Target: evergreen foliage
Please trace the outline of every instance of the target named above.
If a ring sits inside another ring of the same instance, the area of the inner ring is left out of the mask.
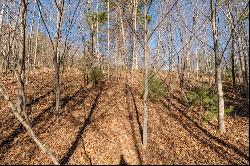
[[[205,123],[211,122],[216,119],[216,117],[218,113],[218,97],[209,90],[209,88],[205,87],[201,88],[198,88],[193,91],[189,92],[188,96],[187,97],[187,102],[189,106],[193,106],[200,107],[204,108],[206,112],[205,113],[203,119]],[[226,114],[233,112],[234,108],[233,106],[229,106],[225,111]]]
[[[164,88],[162,80],[154,73],[153,72],[150,76],[149,74],[148,84],[149,88],[148,86],[148,96],[149,100],[153,101],[151,102],[156,102],[162,97],[165,95],[165,88]],[[142,96],[144,95],[144,91],[141,95]]]

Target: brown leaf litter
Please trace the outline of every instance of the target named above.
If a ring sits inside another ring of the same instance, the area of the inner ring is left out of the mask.
[[[123,72],[119,81],[108,82],[103,85],[95,87],[83,85],[81,72],[75,70],[72,72],[66,70],[61,79],[62,84],[61,107],[59,115],[54,115],[53,112],[55,106],[53,86],[53,76],[52,71],[46,70],[43,72],[33,72],[29,79],[29,83],[26,86],[27,106],[27,110],[32,122],[32,128],[38,137],[55,155],[59,160],[61,164],[121,164],[125,162],[127,164],[141,164],[143,160],[145,164],[249,164],[249,140],[248,129],[249,121],[248,117],[241,115],[235,116],[227,115],[225,119],[227,130],[225,134],[218,133],[216,129],[216,122],[206,125],[201,125],[202,113],[196,108],[190,108],[186,106],[177,87],[175,87],[171,93],[166,95],[167,97],[156,103],[149,102],[149,111],[148,146],[144,155],[142,152],[142,146],[141,139],[143,119],[143,104],[140,94],[142,89],[142,85],[143,72],[134,72],[125,86],[125,73]],[[1,97],[0,102],[1,111],[0,114],[0,164],[52,164],[48,157],[40,151],[21,125],[10,112],[6,102]],[[13,100],[15,100],[16,84],[15,78],[11,75],[6,76],[1,79],[8,88]],[[162,79],[169,75],[165,73],[160,73]],[[178,85],[178,81],[175,77],[173,85]],[[234,96],[228,91],[224,92],[228,96]],[[231,103],[239,99],[231,97]]]

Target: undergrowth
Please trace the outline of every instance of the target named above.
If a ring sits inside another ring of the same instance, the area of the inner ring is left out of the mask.
[[[93,67],[95,68],[91,68],[89,72],[90,81],[96,86],[97,85],[98,85],[103,77],[103,74],[101,69],[97,67]]]
[[[203,88],[198,88],[192,91],[191,90],[187,96],[187,102],[189,106],[191,106],[200,107],[200,108],[205,110],[202,123],[205,123],[212,122],[216,119],[218,112],[218,99],[217,95],[216,95],[209,90],[209,88],[205,87],[201,87]],[[234,108],[233,106],[229,106],[229,107],[225,109],[225,114],[227,114],[233,112]],[[225,98],[224,100],[226,100]]]
[[[162,80],[154,73],[153,73],[149,75],[148,84],[148,99],[153,102],[157,102],[159,99],[165,95],[165,88],[164,88]],[[142,93],[141,92],[141,97],[143,97],[144,93],[144,89]],[[143,83],[144,85],[144,82]]]

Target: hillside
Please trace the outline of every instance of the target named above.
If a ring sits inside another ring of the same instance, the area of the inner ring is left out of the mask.
[[[34,70],[30,75],[29,82],[26,86],[27,106],[28,115],[31,119],[32,128],[41,141],[52,151],[62,164],[142,164],[179,164],[249,164],[249,112],[244,106],[244,100],[241,94],[231,93],[232,89],[225,84],[225,96],[228,100],[225,105],[233,104],[236,108],[234,112],[225,116],[226,132],[222,134],[217,131],[217,121],[202,125],[203,112],[198,108],[188,106],[181,94],[187,92],[188,88],[181,92],[178,88],[178,82],[175,76],[172,84],[174,85],[171,94],[167,93],[157,102],[148,102],[149,117],[148,128],[148,146],[144,155],[142,151],[142,147],[143,101],[141,96],[143,73],[139,71],[134,72],[133,76],[129,75],[130,81],[126,81],[124,72],[121,72],[121,78],[117,82],[114,77],[111,82],[104,79],[97,87],[90,84],[84,86],[82,73],[76,69],[66,70],[61,79],[61,108],[58,115],[52,114],[55,104],[54,93],[53,72],[48,69],[43,72]],[[42,153],[21,125],[10,111],[7,102],[0,98],[0,164],[52,164],[46,155]],[[16,90],[16,80],[11,74],[1,79],[8,88],[9,93],[14,97]],[[166,86],[168,82],[169,73],[161,71],[160,75]],[[200,84],[193,78],[192,87]]]

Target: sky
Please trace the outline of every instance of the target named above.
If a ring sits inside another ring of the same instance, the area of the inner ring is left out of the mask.
[[[171,12],[169,12],[169,16],[171,15],[174,17],[167,17],[162,24],[163,26],[159,29],[161,30],[160,34],[162,39],[162,45],[167,47],[171,35],[167,32],[167,28],[170,22],[172,24],[173,34],[174,46],[177,52],[182,49],[186,42],[185,41],[189,38],[191,34],[180,22],[180,17],[175,7]],[[78,32],[78,26],[82,27],[82,33],[88,41],[89,35],[89,29],[85,22],[84,13],[86,16],[86,1],[81,0],[81,8],[75,14],[75,20],[79,24],[74,24],[67,38],[72,42],[81,43],[81,36]],[[148,13],[152,18],[148,25],[149,35],[152,31],[152,30],[159,22],[161,20],[160,15],[169,11],[172,5],[175,0],[164,1],[162,0],[153,0],[153,2]],[[229,38],[229,33],[228,29],[226,25],[227,24],[224,13],[220,9],[218,13],[218,18],[220,46],[222,51],[225,47]],[[191,29],[192,23],[192,18],[194,9],[191,0],[179,0],[178,3],[183,19],[187,26]],[[56,19],[56,13],[55,6],[49,4],[54,1],[48,0],[41,0],[44,7],[42,10],[46,9],[46,12],[51,12],[50,17],[44,14],[43,15],[43,19],[47,20],[51,20],[51,24],[48,25],[52,39],[54,38],[56,29],[55,21]],[[202,36],[202,31],[196,31],[198,37],[202,40],[206,38],[207,45],[211,47],[213,46],[213,41],[211,29],[211,24],[209,20],[203,25],[201,20],[204,20],[205,16],[198,12],[198,17],[199,17],[196,29],[201,26],[205,27],[205,32],[206,34]],[[76,8],[78,1],[74,0],[66,0],[66,7],[65,11],[68,16],[72,17]],[[149,46],[152,54],[155,54],[158,41],[159,30],[157,30],[152,36],[149,42]],[[202,44],[194,37],[193,46],[190,52],[195,52],[197,45],[199,48],[199,50],[204,48],[208,51],[212,51],[209,47]],[[63,31],[62,39],[65,40],[66,36],[65,35],[67,29],[65,25],[69,25],[69,22],[64,22],[62,31]],[[161,50],[161,54],[167,57],[169,53],[168,48]],[[208,4],[206,4],[205,14],[208,16],[210,15],[208,1],[204,1]],[[35,28],[38,23],[38,8],[36,5]],[[48,36],[47,31],[43,23],[40,30]],[[203,0],[198,0],[198,8],[201,9]],[[28,8],[30,15],[33,10],[33,5],[31,4]],[[104,30],[108,25],[106,24],[99,28]],[[31,19],[26,20],[29,26],[31,22]],[[225,57],[228,58],[230,54],[227,51]],[[181,30],[183,37],[183,43],[181,40]],[[250,21],[246,22],[246,26],[249,27],[249,22]],[[95,5],[98,0],[94,0],[94,5]],[[164,2],[168,2],[168,5],[164,4]],[[115,16],[111,14],[111,19]],[[106,49],[101,49],[105,53]],[[250,33],[247,27],[247,33]],[[73,11],[70,13],[67,11]],[[30,29],[27,30],[29,33]],[[82,11],[80,14],[80,10]]]

